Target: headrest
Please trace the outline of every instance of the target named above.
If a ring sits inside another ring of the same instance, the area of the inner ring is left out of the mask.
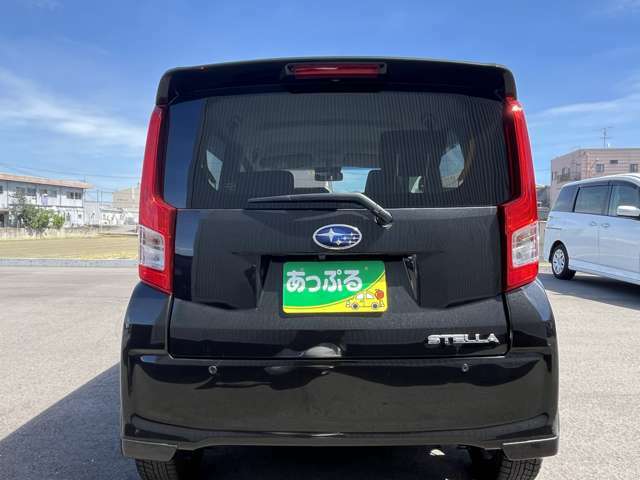
[[[238,173],[236,178],[235,195],[250,197],[259,197],[289,194],[293,193],[294,183],[294,178],[290,171],[281,170],[277,171],[245,172]],[[228,188],[226,185],[222,188]]]
[[[380,143],[380,167],[385,175],[413,176],[424,175],[426,170],[431,168],[435,163],[439,161],[446,148],[446,131],[435,130],[431,131],[417,130],[401,130],[399,131],[389,131],[382,133]]]

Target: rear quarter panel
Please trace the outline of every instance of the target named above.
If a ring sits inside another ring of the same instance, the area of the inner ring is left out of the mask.
[[[576,243],[575,232],[579,227],[578,223],[574,217],[576,214],[569,212],[554,212],[552,211],[549,216],[545,230],[544,243],[541,259],[550,261],[553,246],[558,242],[563,243],[568,250],[574,248]]]

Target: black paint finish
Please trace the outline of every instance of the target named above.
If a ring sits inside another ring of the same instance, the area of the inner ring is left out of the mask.
[[[189,199],[172,195],[172,181],[182,185],[192,177],[186,171],[169,171],[164,187],[169,200],[179,208],[176,225],[173,296],[141,284],[135,288],[125,317],[121,363],[122,448],[126,456],[167,461],[179,450],[190,450],[217,445],[298,445],[321,446],[456,444],[503,450],[509,458],[520,459],[554,455],[558,444],[558,359],[554,318],[542,285],[538,281],[509,293],[503,293],[503,243],[498,207],[463,203],[461,208],[392,208],[393,225],[382,229],[367,210],[300,205],[290,210],[187,210]],[[222,92],[229,93],[275,89],[285,91],[378,91],[387,87],[471,95],[501,101],[516,94],[512,74],[502,66],[396,59],[368,59],[385,63],[385,79],[295,82],[283,74],[288,63],[318,59],[278,59],[171,70],[163,76],[158,90],[157,105],[172,104],[169,120],[176,135],[193,139],[202,102],[185,102]],[[388,311],[373,315],[286,315],[281,310],[282,268],[286,260],[326,260],[380,259],[385,262],[388,286]],[[322,249],[312,241],[312,231],[331,223],[349,224],[362,231],[362,241],[350,250],[338,253]],[[496,334],[500,344],[424,345],[429,334]],[[187,142],[173,142],[169,155],[189,155],[197,146]],[[182,115],[193,120],[175,128]],[[320,346],[326,357],[309,353]]]
[[[125,454],[148,458],[167,458],[177,449],[191,449],[214,445],[380,445],[459,444],[503,449],[514,458],[522,458],[553,455],[557,449],[557,349],[553,316],[541,284],[536,282],[505,295],[513,341],[506,355],[430,358],[365,359],[359,358],[323,359],[174,358],[159,341],[166,326],[170,297],[140,285],[134,292],[127,314],[123,341],[122,382],[123,447]]]
[[[385,259],[391,263],[411,258],[407,280],[396,279],[406,284],[414,275],[416,282],[416,303],[425,308],[439,308],[500,295],[502,273],[500,228],[496,206],[475,208],[391,209],[395,221],[389,230],[381,228],[365,210],[179,210],[176,232],[175,296],[179,298],[234,309],[260,308],[259,299],[265,292],[264,277],[269,277],[270,263],[286,257],[296,259],[348,259]],[[317,228],[332,223],[352,225],[362,231],[362,241],[355,247],[340,253],[325,250],[313,242],[312,234]],[[278,314],[269,310],[268,315]]]
[[[238,358],[297,358],[306,350],[322,343],[331,343],[341,347],[344,358],[438,357],[456,355],[497,355],[506,353],[508,345],[507,319],[501,292],[501,266],[499,226],[495,207],[435,209],[393,209],[394,222],[390,228],[380,228],[367,210],[296,210],[290,211],[180,210],[177,222],[175,281],[175,300],[169,327],[169,352],[177,357]],[[378,314],[286,315],[281,306],[283,263],[288,259],[318,260],[325,259],[384,259],[388,291],[388,311]],[[362,232],[362,243],[340,254],[325,250],[313,242],[311,233],[326,223],[352,224]],[[428,334],[496,334],[501,344],[425,346]]]
[[[426,85],[432,90],[461,92],[470,95],[501,99],[507,96],[517,97],[516,87],[513,75],[506,67],[493,64],[482,64],[419,59],[367,57],[308,57],[304,58],[269,59],[243,62],[233,62],[172,69],[166,72],[160,81],[156,98],[156,105],[162,105],[184,101],[209,95],[213,90],[252,86],[279,86],[289,83],[293,84],[292,88],[300,88],[297,81],[285,77],[285,67],[292,63],[325,62],[380,62],[386,64],[386,72],[383,78],[386,83],[402,84],[408,87],[412,85]],[[362,89],[363,79],[357,79],[359,89]],[[374,88],[377,80],[370,81]]]

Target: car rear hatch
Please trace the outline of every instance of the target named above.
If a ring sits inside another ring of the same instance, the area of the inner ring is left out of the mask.
[[[167,72],[161,82],[147,145],[141,209],[141,278],[174,295],[169,330],[169,351],[174,357],[231,358],[406,358],[505,354],[509,346],[509,328],[503,293],[523,279],[507,268],[521,252],[509,230],[508,205],[524,193],[518,178],[518,137],[509,133],[515,125],[505,120],[515,93],[511,73],[500,67],[409,60],[369,59],[310,60],[304,59],[226,64]]]

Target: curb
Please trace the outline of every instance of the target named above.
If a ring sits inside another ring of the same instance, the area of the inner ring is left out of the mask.
[[[133,259],[104,259],[100,260],[66,259],[51,259],[45,258],[41,259],[35,258],[16,259],[10,258],[0,258],[0,266],[23,266],[46,267],[134,267],[138,265],[138,261]]]

